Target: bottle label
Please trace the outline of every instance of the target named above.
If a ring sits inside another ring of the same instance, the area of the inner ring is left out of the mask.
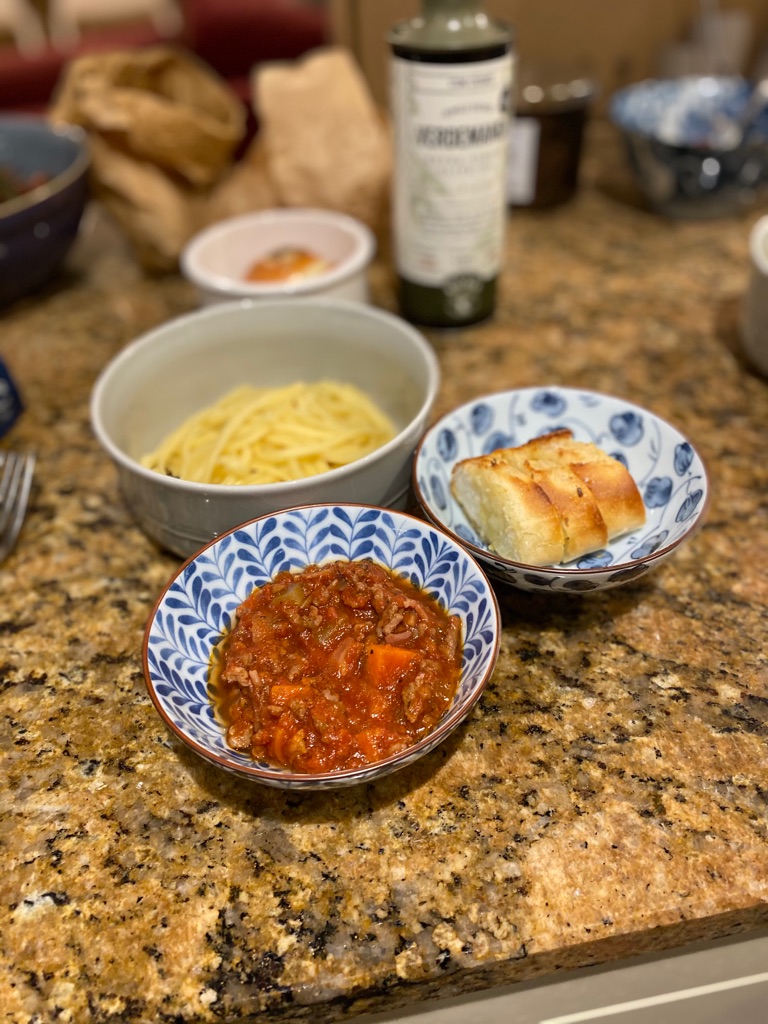
[[[393,57],[391,71],[391,100],[395,134],[395,166],[393,186],[393,215],[395,258],[400,275],[418,284],[456,291],[458,295],[497,276],[502,261],[506,213],[506,170],[512,77],[512,58],[509,54],[489,60],[454,64],[430,63]]]
[[[532,204],[536,197],[536,185],[538,164],[540,133],[540,123],[537,119],[528,117],[517,117],[512,120],[508,138],[507,183],[507,199],[509,203],[523,206]]]

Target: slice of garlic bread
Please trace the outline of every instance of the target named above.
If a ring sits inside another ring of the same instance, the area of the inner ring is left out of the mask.
[[[595,498],[582,479],[574,472],[560,453],[560,440],[566,440],[572,436],[569,431],[558,431],[534,439],[526,444],[499,452],[508,466],[518,473],[529,475],[545,492],[559,513],[564,536],[563,561],[567,562],[604,546],[608,540],[608,531]]]
[[[579,476],[567,465],[561,466],[553,464],[545,459],[527,460],[527,466],[535,482],[539,484],[553,503],[560,515],[565,539],[563,561],[572,561],[587,553],[603,548],[608,543],[608,529],[595,499],[589,488]]]
[[[527,564],[545,565],[558,563],[564,559],[565,541],[561,518],[549,497],[529,475],[514,472],[497,453],[460,461],[453,468],[451,486],[454,495],[477,533],[490,548],[502,557]]]
[[[642,498],[636,483],[624,464],[592,443],[577,441],[571,438],[556,439],[559,458],[568,462],[572,469],[586,484],[594,496],[607,527],[610,539],[640,527],[645,523],[646,513]]]

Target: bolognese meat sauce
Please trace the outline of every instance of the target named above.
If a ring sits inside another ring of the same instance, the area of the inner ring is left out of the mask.
[[[322,566],[313,565],[299,573],[281,572],[269,583],[256,589],[239,607],[235,623],[220,645],[214,681],[230,747],[298,772],[314,773],[356,767],[383,759],[408,747],[430,731],[446,711],[457,688],[461,664],[461,627],[459,618],[448,614],[438,602],[399,576],[370,561],[352,562],[341,561]]]

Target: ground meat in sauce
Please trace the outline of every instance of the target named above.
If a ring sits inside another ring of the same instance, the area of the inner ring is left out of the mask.
[[[299,573],[284,572],[253,592],[239,607],[235,624],[218,648],[212,680],[218,709],[226,724],[228,745],[253,757],[297,771],[313,773],[351,768],[377,761],[408,747],[429,732],[447,710],[459,682],[461,662],[461,621],[405,579],[370,561],[342,562],[321,566],[313,565]]]

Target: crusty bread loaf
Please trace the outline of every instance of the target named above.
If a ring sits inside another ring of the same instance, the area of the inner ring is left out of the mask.
[[[468,519],[483,540],[502,557],[527,564],[540,565],[568,562],[601,548],[612,538],[642,525],[645,520],[645,510],[638,489],[626,467],[593,444],[575,441],[570,430],[561,429],[535,439],[519,447],[496,450],[488,455],[462,460],[453,467],[451,488]]]

